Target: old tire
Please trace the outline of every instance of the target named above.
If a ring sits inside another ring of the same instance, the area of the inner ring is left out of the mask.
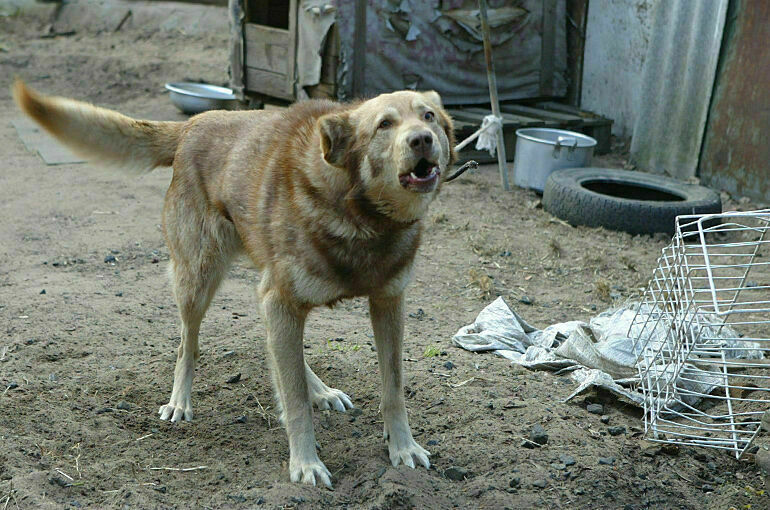
[[[551,174],[546,182],[542,202],[545,210],[573,225],[584,225],[628,232],[634,234],[647,234],[661,232],[672,234],[675,230],[675,219],[677,215],[717,213],[722,213],[721,199],[718,193],[703,186],[688,184],[658,175],[614,169],[589,167],[560,170]]]

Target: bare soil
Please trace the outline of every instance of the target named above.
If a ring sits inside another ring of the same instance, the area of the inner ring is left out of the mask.
[[[568,226],[537,207],[538,196],[526,190],[500,191],[495,167],[486,167],[445,187],[430,215],[409,296],[405,361],[410,420],[417,439],[432,452],[430,471],[390,466],[382,439],[382,423],[378,413],[379,379],[365,301],[353,300],[313,313],[306,330],[306,359],[329,385],[348,391],[360,413],[315,412],[320,455],[333,474],[334,491],[288,483],[286,435],[276,422],[264,350],[264,328],[253,297],[259,275],[245,264],[236,264],[213,303],[201,330],[202,356],[193,390],[195,421],[174,425],[158,420],[157,411],[170,394],[178,335],[177,313],[166,278],[167,253],[159,226],[162,200],[172,172],[165,168],[137,178],[115,174],[91,164],[48,166],[24,148],[9,121],[20,116],[10,99],[9,84],[16,73],[42,91],[83,99],[151,119],[183,119],[163,92],[163,82],[194,78],[218,84],[226,82],[227,34],[190,36],[177,32],[78,33],[71,37],[41,38],[43,22],[34,18],[0,17],[0,424],[0,507],[5,508],[450,508],[605,508],[640,509],[769,508],[770,500],[750,454],[742,462],[716,450],[654,447],[642,440],[641,412],[596,392],[564,404],[574,385],[564,377],[512,368],[503,358],[466,352],[451,345],[451,336],[500,294],[529,321],[540,327],[566,320],[586,320],[608,306],[641,292],[667,239]],[[548,433],[547,445],[531,450],[520,445],[536,423]],[[598,158],[599,165],[618,166],[625,162],[622,144],[611,155]],[[585,410],[586,403],[603,403],[609,424]],[[626,427],[619,436],[608,435],[609,426]],[[615,459],[612,465],[599,464],[599,457]]]

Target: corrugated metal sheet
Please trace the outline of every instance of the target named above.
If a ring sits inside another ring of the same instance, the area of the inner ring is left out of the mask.
[[[642,71],[650,39],[653,12],[655,3],[669,0],[589,0],[585,40],[581,107],[608,116],[614,120],[613,134],[626,138],[631,136],[637,113],[637,102],[641,91]]]
[[[689,0],[664,0],[656,4],[650,44],[644,67],[640,98],[631,146],[631,159],[641,169],[657,173],[665,173],[683,179],[695,176],[717,66],[728,0],[693,1]]]
[[[764,1],[733,0],[728,13],[720,67],[716,82],[700,164],[700,175],[703,183],[740,195],[760,200],[770,200],[770,145],[767,141],[770,130],[770,35],[770,2]]]

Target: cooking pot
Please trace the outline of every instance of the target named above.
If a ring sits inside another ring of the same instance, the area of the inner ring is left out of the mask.
[[[518,186],[532,189],[542,194],[548,176],[557,169],[584,167],[590,165],[597,141],[592,137],[579,133],[560,129],[540,128],[523,128],[516,131],[517,139],[514,166],[514,183]]]

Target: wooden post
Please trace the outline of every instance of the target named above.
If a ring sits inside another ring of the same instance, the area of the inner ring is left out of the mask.
[[[501,117],[499,106],[497,91],[496,78],[492,56],[492,51],[490,37],[490,31],[487,16],[487,4],[486,0],[479,0],[480,15],[483,38],[486,65],[492,113],[495,117]],[[508,171],[505,150],[505,144],[502,126],[497,132],[497,145],[496,150],[501,180],[502,185],[505,191],[509,191]]]

